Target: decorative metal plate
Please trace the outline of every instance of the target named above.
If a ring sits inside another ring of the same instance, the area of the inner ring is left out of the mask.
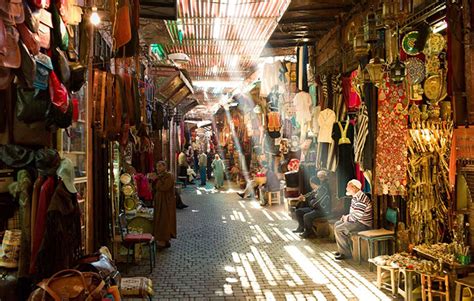
[[[433,55],[435,56],[430,56],[426,57],[426,59],[425,66],[427,75],[432,75],[437,74],[439,73],[440,65],[440,61],[438,57],[439,56]]]
[[[130,184],[131,180],[131,175],[127,173],[125,173],[121,175],[120,178],[121,183],[125,185]]]
[[[415,44],[417,40],[419,33],[418,31],[411,31],[405,35],[402,41],[402,49],[409,55],[410,55],[414,56],[419,54],[420,50],[415,47]]]
[[[427,40],[424,48],[423,51],[426,55],[433,56],[438,55],[442,52],[446,45],[446,41],[444,37],[441,34],[437,33],[430,33]]]
[[[407,72],[407,76],[408,80],[411,84],[415,84],[420,83],[424,80],[425,76],[425,66],[422,60],[418,59],[419,58],[411,57],[413,58],[408,58],[405,62],[405,64]]]

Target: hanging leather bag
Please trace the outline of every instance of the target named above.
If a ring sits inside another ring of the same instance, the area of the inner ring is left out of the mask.
[[[120,0],[116,15],[114,27],[115,49],[119,49],[121,47],[125,45],[131,40],[132,36],[131,29],[130,6],[129,0]]]
[[[51,8],[52,19],[53,29],[53,33],[55,46],[59,47],[60,49],[65,51],[68,49],[69,41],[69,37],[68,32],[66,26],[61,17],[59,13],[58,9],[56,5],[52,5]]]
[[[40,48],[38,35],[31,32],[28,28],[25,23],[22,23],[17,25],[18,33],[19,31],[21,41],[24,43],[28,50],[30,54],[35,55],[39,53]]]
[[[61,128],[67,128],[72,125],[73,115],[73,106],[72,102],[70,98],[68,98],[68,104],[66,112],[64,113],[57,107],[52,103],[50,103],[48,109],[46,113],[46,126],[52,129]]]
[[[24,8],[25,18],[24,24],[27,26],[30,31],[34,33],[38,33],[39,28],[40,24],[41,11],[40,10],[35,8],[31,8],[29,4],[25,2],[23,4]]]
[[[39,121],[44,121],[49,104],[50,103],[48,94],[42,91],[37,96],[35,89],[31,89],[17,88],[16,116],[18,120],[24,122],[28,124]]]
[[[37,8],[49,8],[50,2],[50,0],[28,0],[29,4]]]
[[[21,56],[19,47],[18,43],[19,39],[19,34],[17,30],[14,26],[6,26],[5,29],[6,34],[2,41],[0,41],[3,46],[0,52],[0,67],[11,68],[15,69],[20,67],[21,61]],[[4,34],[0,34],[0,39],[1,37]]]
[[[18,80],[18,84],[25,88],[33,88],[33,84],[36,76],[36,62],[34,58],[30,53],[25,45],[21,41],[19,44],[21,55],[21,64],[20,69],[16,69],[16,73]]]
[[[50,74],[49,79],[49,92],[51,96],[51,103],[57,107],[61,112],[66,113],[66,112],[68,108],[68,92],[66,88],[59,80],[54,71],[53,70]]]
[[[24,22],[25,18],[24,10],[22,0],[2,0],[4,1],[0,1],[0,17],[7,21],[9,24],[13,25],[17,24],[22,23]]]
[[[38,32],[40,42],[40,46],[45,49],[49,49],[51,45],[51,30],[53,26],[52,21],[52,16],[50,12],[49,12],[44,9],[40,9],[40,22]]]
[[[48,279],[43,281],[38,284],[39,288],[34,291],[30,296],[28,300],[31,301],[59,301],[63,300],[78,301],[101,301],[103,296],[105,295],[104,282],[97,273],[89,272],[81,272],[77,270],[67,269],[58,272]]]
[[[53,52],[53,57],[52,61],[55,72],[62,83],[67,87],[69,84],[71,75],[70,64],[66,56],[65,52],[63,52],[58,46]]]
[[[42,53],[39,53],[39,54],[35,56],[36,66],[36,74],[35,79],[33,85],[36,88],[42,90],[46,90],[48,87],[49,77],[49,73],[53,70],[53,66],[50,57]]]

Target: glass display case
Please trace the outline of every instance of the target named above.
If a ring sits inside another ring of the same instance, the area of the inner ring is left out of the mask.
[[[78,119],[67,130],[63,130],[58,133],[58,148],[62,158],[68,158],[74,163],[75,178],[74,182],[78,193],[78,201],[81,212],[81,230],[82,236],[81,238],[83,250],[85,251],[86,243],[87,208],[86,204],[87,200],[87,175],[86,171],[87,167],[86,150],[87,135],[86,116],[86,90],[84,86],[81,90],[71,95],[72,99],[77,99],[78,107]]]

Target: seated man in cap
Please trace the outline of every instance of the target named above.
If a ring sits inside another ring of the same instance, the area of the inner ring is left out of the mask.
[[[343,215],[340,220],[335,223],[334,228],[336,242],[338,250],[335,254],[335,259],[340,260],[350,258],[352,257],[351,233],[363,231],[371,229],[373,220],[372,212],[373,208],[372,203],[368,196],[364,194],[361,190],[362,185],[360,181],[354,179],[349,181],[346,187],[346,194],[352,196],[350,210],[348,215]]]
[[[325,217],[331,212],[331,196],[327,179],[327,173],[324,171],[319,171],[315,177],[311,177],[310,182],[311,187],[313,190],[308,194],[300,196],[302,206],[297,206],[298,208],[295,212],[298,222],[298,228],[292,232],[304,232],[299,235],[303,238],[308,238],[315,237],[315,234],[313,230],[313,223],[316,218]]]

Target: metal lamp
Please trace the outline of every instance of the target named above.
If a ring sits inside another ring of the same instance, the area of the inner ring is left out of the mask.
[[[366,18],[363,26],[364,34],[364,42],[365,42],[370,44],[375,43],[378,41],[377,22],[377,17],[376,13],[372,10],[366,15]]]
[[[384,60],[377,57],[374,57],[376,58],[371,59],[369,63],[365,67],[369,75],[370,81],[376,85],[377,87],[382,83],[384,74],[385,64]]]
[[[406,68],[404,63],[400,61],[399,57],[397,57],[395,62],[394,63],[390,65],[390,81],[395,84],[399,84],[403,82],[405,80],[406,76]]]
[[[364,28],[361,26],[354,37],[353,43],[354,53],[355,57],[360,58],[368,54],[368,46],[364,39]]]

